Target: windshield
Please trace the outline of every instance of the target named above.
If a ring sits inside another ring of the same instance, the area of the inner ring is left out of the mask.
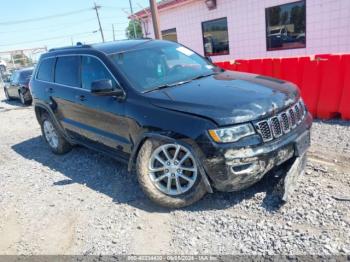
[[[141,92],[146,92],[157,88],[158,87],[179,84],[201,76],[213,74],[219,70],[218,68],[214,66],[207,60],[188,49],[175,43],[162,43],[153,44],[142,48],[120,53],[111,54],[110,57],[116,65],[126,76],[137,90]]]

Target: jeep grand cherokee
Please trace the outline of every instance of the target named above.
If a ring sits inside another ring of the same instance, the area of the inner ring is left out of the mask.
[[[225,191],[235,191],[243,189],[257,182],[270,170],[289,164],[284,176],[284,184],[287,193],[298,175],[302,173],[305,162],[305,152],[309,146],[312,118],[305,107],[296,85],[281,80],[253,74],[225,71],[215,66],[207,59],[183,46],[173,42],[143,39],[61,48],[53,49],[42,55],[32,79],[31,88],[37,119],[41,126],[43,136],[53,152],[59,154],[67,153],[74,145],[79,144],[104,153],[128,164],[129,171],[136,169],[139,183],[150,199],[163,206],[180,207],[192,204],[214,189]]]

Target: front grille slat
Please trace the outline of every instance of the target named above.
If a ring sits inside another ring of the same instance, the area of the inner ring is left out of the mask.
[[[299,101],[293,105],[280,113],[276,116],[257,122],[255,125],[258,132],[261,136],[264,142],[270,141],[283,135],[289,132],[297,126],[302,120],[306,114],[306,110],[302,102],[303,101]]]
[[[273,139],[272,133],[269,126],[268,121],[262,121],[257,124],[258,130],[264,141],[269,141]]]

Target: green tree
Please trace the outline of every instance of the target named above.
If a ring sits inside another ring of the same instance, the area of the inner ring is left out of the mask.
[[[20,64],[22,66],[27,66],[32,64],[32,63],[31,59],[24,54],[15,54],[14,56],[13,54],[13,59],[16,64]]]
[[[128,39],[141,38],[143,37],[143,34],[141,25],[140,21],[136,20],[130,20],[128,25],[126,29],[126,36]],[[135,37],[134,30],[134,25],[135,23],[136,31],[136,35]]]

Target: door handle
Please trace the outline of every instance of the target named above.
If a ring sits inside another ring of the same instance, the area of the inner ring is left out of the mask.
[[[51,93],[55,92],[54,91],[52,87],[44,89],[47,91],[45,92]]]
[[[81,101],[85,101],[86,99],[87,98],[83,95],[78,95],[77,98]]]

